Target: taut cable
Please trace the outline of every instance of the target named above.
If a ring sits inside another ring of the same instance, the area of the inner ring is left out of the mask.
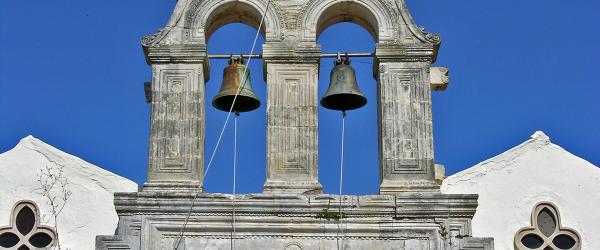
[[[343,196],[342,198],[343,176],[344,154],[344,147],[345,127],[345,123],[346,111],[342,111],[342,119],[341,140],[341,149],[340,168],[340,172],[339,193],[339,207],[338,211],[339,217],[338,225],[340,232],[340,241],[341,249],[343,249],[344,232],[343,229],[342,220],[343,216],[342,209],[342,202]],[[338,249],[340,248],[339,246]]]
[[[237,158],[237,125],[239,114],[239,112],[236,112],[234,119],[234,137],[233,168],[233,172],[232,203],[232,223],[231,244],[231,250],[235,249],[235,239],[234,239],[236,232],[235,224],[236,200],[236,180]]]
[[[259,34],[264,22],[265,17],[270,5],[271,0],[268,0],[265,8],[262,14],[261,20],[256,32],[249,56],[244,68],[244,73],[242,74],[241,83],[237,90],[227,115],[226,119],[222,128],[216,144],[211,155],[209,162],[203,176],[203,183],[212,164],[214,157],[222,139],[224,132],[227,126],[236,101],[239,94],[243,88],[245,84],[246,80],[246,73],[248,69],[248,65],[253,57],[253,54]],[[180,230],[177,242],[174,247],[174,250],[178,249],[180,244],[183,237],[184,231],[187,226],[190,217],[194,206],[200,192],[199,188],[195,193],[193,198],[189,209],[183,224]]]

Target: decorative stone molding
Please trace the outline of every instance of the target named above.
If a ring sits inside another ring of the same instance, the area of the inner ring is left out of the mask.
[[[145,188],[159,189],[192,190],[202,187],[204,159],[204,141],[205,135],[204,126],[205,98],[202,65],[194,64],[183,64],[179,65],[153,65],[153,80],[151,85],[152,106],[149,148],[149,156],[148,179]]]
[[[578,232],[573,229],[562,226],[559,212],[556,206],[549,202],[539,202],[534,208],[531,215],[531,226],[529,227],[521,228],[516,234],[514,240],[515,249],[521,250],[540,249],[562,249],[577,250],[581,249],[581,238]]]
[[[141,43],[143,47],[156,47],[161,39],[166,34],[165,29],[159,29],[157,32],[151,35],[143,36],[141,40]]]
[[[117,250],[121,250],[140,249],[138,248],[132,248],[129,243],[117,237],[111,236],[97,236],[96,239],[96,249]]]
[[[208,62],[207,55],[207,50],[206,45],[198,44],[200,45],[180,45],[158,46],[143,47],[145,54],[146,58],[146,62],[151,65],[154,64],[205,64]]]
[[[431,91],[429,81],[429,65],[425,63],[395,62],[391,63],[380,63],[379,86],[379,99],[378,111],[380,124],[379,128],[380,168],[380,176],[381,180],[380,193],[387,194],[401,192],[417,192],[428,191],[439,192],[439,187],[435,181],[435,176],[433,154],[433,140],[431,102]]]
[[[318,181],[318,133],[317,114],[318,96],[317,89],[318,75],[317,64],[300,64],[290,65],[269,63],[267,67],[267,178],[264,188],[264,192],[301,193],[321,193],[322,188]]]
[[[423,35],[425,39],[429,42],[433,44],[440,44],[441,42],[441,38],[439,34],[437,34],[425,31],[425,27],[421,26],[420,25],[419,30]]]
[[[437,52],[436,48],[431,44],[400,44],[384,43],[376,44],[375,57],[375,63],[394,62],[425,62],[430,64],[435,62],[435,56]],[[378,74],[377,68],[375,74]]]
[[[258,28],[261,18],[262,13],[267,10],[261,30],[267,41],[279,41],[282,37],[281,32],[285,29],[284,14],[278,4],[273,0],[267,9],[267,0],[192,0],[192,3],[186,12],[183,26],[187,29],[191,30],[191,40],[201,43],[206,43],[212,32],[226,24],[234,22],[241,22],[249,25]]]
[[[285,250],[303,250],[302,244],[301,244],[298,242],[294,242],[287,244],[284,249]]]
[[[362,26],[372,34],[375,41],[379,42],[389,40],[394,40],[394,26],[399,20],[395,18],[395,13],[388,4],[381,0],[360,0],[356,1],[344,0],[310,0],[302,9],[299,15],[297,27],[301,27],[303,31],[302,41],[316,41],[319,33],[330,25],[344,21],[352,21]]]
[[[425,43],[434,44],[436,48],[436,55],[437,53],[437,48],[438,50],[441,43],[441,37],[437,34],[426,32],[422,26],[420,27],[417,26],[409,11],[405,2],[405,0],[392,0],[400,12],[400,16],[403,20],[407,27],[414,36],[420,41]]]
[[[44,226],[40,225],[39,210],[36,204],[32,201],[18,201],[15,205],[12,211],[10,219],[10,223],[8,227],[0,227],[0,249],[34,250],[35,249],[51,249],[57,243],[57,234],[55,230],[48,226]]]
[[[327,195],[259,194],[236,195],[236,246],[240,247],[245,246],[249,249],[282,249],[295,244],[305,249],[334,249],[339,236],[339,226],[344,228],[344,242],[353,248],[362,249],[378,245],[381,250],[404,246],[407,250],[411,246],[447,246],[447,239],[440,233],[446,228],[454,236],[453,242],[472,247],[459,249],[491,249],[482,247],[493,242],[490,238],[471,239],[470,218],[474,215],[477,205],[477,195],[451,195],[435,193],[405,193],[397,195],[347,196]],[[162,246],[172,247],[174,242],[178,239],[180,229],[189,208],[193,193],[159,193],[142,191],[137,193],[119,193],[115,195],[115,205],[120,218],[118,233],[115,237],[99,237],[97,246],[115,245],[122,246],[126,241],[132,249],[163,249]],[[184,249],[202,249],[210,245],[213,249],[229,248],[232,207],[232,196],[227,194],[199,193],[184,233]],[[343,221],[334,218],[328,219],[322,216],[325,212],[338,213],[341,198]],[[134,228],[128,225],[139,225]]]
[[[426,32],[415,24],[403,0],[297,0],[293,1],[271,1],[261,31],[265,36],[266,43],[283,42],[293,47],[303,42],[316,42],[319,32],[328,26],[338,22],[351,21],[363,26],[370,32],[378,43],[385,44],[431,44],[435,49],[433,55],[437,55],[437,50],[441,41],[440,36],[432,33]],[[213,31],[226,24],[233,22],[242,22],[257,28],[268,0],[179,0],[174,12],[167,25],[155,34],[147,36],[142,39],[143,48],[179,45],[205,45],[209,36]]]
[[[342,208],[349,218],[374,218],[381,217],[403,219],[412,219],[433,222],[433,218],[443,219],[448,217],[469,219],[474,215],[477,207],[477,195],[471,194],[408,193],[393,195],[367,195],[363,196],[345,195],[341,196],[333,195],[270,194],[259,193],[255,194],[236,195],[236,214],[245,215],[252,217],[264,217],[275,216],[279,218],[290,217],[299,217],[314,218],[325,209],[337,211],[342,198]],[[115,208],[120,215],[157,215],[161,214],[186,215],[189,210],[189,205],[195,193],[176,192],[160,193],[142,191],[137,193],[116,193],[115,198]],[[197,216],[225,216],[231,213],[231,195],[218,193],[199,193],[192,213]]]

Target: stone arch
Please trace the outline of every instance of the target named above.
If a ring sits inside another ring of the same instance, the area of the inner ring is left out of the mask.
[[[263,0],[210,0],[205,2],[197,1],[188,10],[184,26],[192,30],[192,39],[206,44],[210,37],[216,30],[225,25],[231,23],[244,23],[256,29],[258,29],[264,11],[267,5],[267,1]],[[279,41],[281,37],[281,30],[285,27],[280,13],[281,11],[275,3],[271,3],[265,15],[264,22],[260,30],[266,41]]]
[[[308,3],[299,20],[299,27],[304,27],[303,40],[308,41],[315,41],[323,30],[332,25],[341,22],[353,22],[365,28],[373,37],[376,42],[380,42],[388,40],[394,40],[395,36],[394,32],[397,22],[394,11],[389,9],[392,8],[379,0],[313,0]]]

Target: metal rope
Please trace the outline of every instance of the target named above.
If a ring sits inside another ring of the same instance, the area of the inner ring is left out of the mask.
[[[254,51],[259,34],[264,22],[265,17],[270,5],[271,0],[268,0],[265,8],[262,14],[261,20],[257,29],[255,36],[248,59],[244,67],[244,73],[242,74],[241,83],[237,90],[227,115],[226,119],[222,128],[216,144],[211,155],[209,162],[203,176],[203,183],[212,164],[214,157],[222,139],[224,132],[227,126],[236,101],[239,94],[243,88],[245,84],[246,80],[245,76],[248,69],[248,66],[253,56]],[[199,188],[195,193],[193,198],[189,209],[185,219],[178,236],[177,243],[174,247],[174,250],[177,250],[182,240],[185,228],[186,228],[194,206],[200,192]]]
[[[236,115],[234,119],[234,136],[233,169],[233,181],[232,194],[233,192],[232,199],[232,221],[231,246],[231,250],[235,249],[234,240],[235,235],[236,231],[235,224],[235,215],[236,209],[235,211],[236,199],[236,179],[237,157],[237,121],[239,116],[239,112],[236,112]]]
[[[342,220],[343,216],[342,211],[342,202],[343,196],[342,198],[343,176],[344,154],[344,148],[345,126],[345,122],[346,112],[342,110],[342,119],[341,140],[341,149],[340,168],[340,172],[339,193],[339,207],[338,212],[339,216],[338,227],[340,231],[340,243],[342,250],[343,248],[344,233],[343,229]],[[340,248],[338,245],[338,249]]]

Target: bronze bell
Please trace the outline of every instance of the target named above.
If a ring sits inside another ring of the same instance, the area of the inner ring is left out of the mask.
[[[344,111],[356,109],[364,106],[367,102],[367,100],[363,93],[359,90],[356,80],[355,70],[350,65],[350,59],[346,53],[346,57],[343,59],[338,56],[337,60],[334,62],[335,66],[332,70],[330,76],[330,82],[329,87],[324,97],[321,99],[320,104],[324,107],[328,109]]]
[[[221,87],[217,95],[213,98],[212,105],[217,109],[228,112],[230,108],[232,112],[248,112],[257,109],[260,105],[260,101],[254,93],[252,87],[250,79],[250,74],[249,70],[244,70],[243,60],[241,57],[237,58],[231,57],[228,62],[229,64],[224,70],[223,75],[223,79]],[[239,89],[239,92],[232,110],[231,107],[236,94]],[[242,86],[240,90],[240,85]]]

